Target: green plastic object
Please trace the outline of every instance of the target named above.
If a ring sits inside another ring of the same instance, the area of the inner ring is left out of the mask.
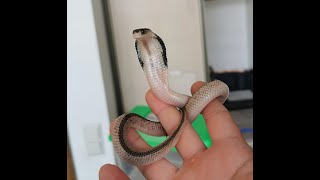
[[[200,137],[206,146],[207,148],[211,146],[212,142],[207,129],[203,116],[200,114],[192,124],[193,127]],[[160,137],[152,136],[145,134],[141,132],[138,132],[142,137],[150,146],[154,147],[163,142],[164,140],[165,142],[166,137]],[[130,111],[133,113],[139,114],[141,116],[146,118],[150,113],[152,113],[151,109],[147,106],[136,106]],[[109,135],[109,140],[112,141],[112,137],[113,136]],[[172,148],[172,151],[176,152],[176,148]]]

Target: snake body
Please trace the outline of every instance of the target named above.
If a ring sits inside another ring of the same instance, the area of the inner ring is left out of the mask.
[[[127,133],[129,128],[134,128],[144,133],[154,136],[166,136],[167,134],[160,122],[149,121],[137,114],[132,113],[124,114],[115,119],[115,124],[112,131],[113,145],[116,152],[122,159],[134,165],[147,165],[157,161],[164,157],[176,144],[181,134],[186,121],[188,120],[192,123],[206,106],[210,102],[217,97],[223,104],[227,98],[229,93],[229,89],[227,85],[221,81],[217,80],[207,83],[191,96],[184,95],[176,92],[170,89],[168,81],[168,65],[165,45],[162,39],[156,34],[149,29],[145,28],[133,30],[133,37],[136,39],[135,46],[139,62],[144,72],[152,92],[162,101],[178,108],[181,113],[181,120],[179,125],[175,131],[163,142],[157,146],[149,149],[140,149],[136,147],[127,140]]]

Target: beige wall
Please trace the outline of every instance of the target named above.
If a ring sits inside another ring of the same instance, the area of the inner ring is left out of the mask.
[[[169,78],[169,82],[174,90],[190,95],[190,87],[194,81],[201,80],[206,80],[206,71],[203,36],[202,30],[201,1],[197,0],[137,0],[133,1],[127,0],[110,0],[108,6],[111,14],[112,26],[118,66],[120,75],[120,83],[123,99],[124,111],[129,112],[135,105],[142,104],[146,104],[144,96],[149,87],[146,81],[145,77],[137,59],[132,36],[133,29],[144,27],[149,28],[161,37],[166,45],[167,50],[168,64],[170,73]]]

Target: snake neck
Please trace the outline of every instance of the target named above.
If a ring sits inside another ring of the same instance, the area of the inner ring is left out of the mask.
[[[168,67],[166,53],[166,49],[164,44],[161,38],[155,34],[152,36],[148,36],[147,38],[143,38],[136,40],[135,45],[138,57],[138,59],[147,79],[151,89],[154,94],[162,101],[168,104],[181,108],[185,106],[189,98],[189,96],[178,93],[174,91],[169,88],[168,77]]]
[[[168,75],[168,70],[166,69],[157,69],[147,68],[146,66],[145,73],[146,77],[152,92],[156,95],[156,97],[167,104],[168,104],[181,108],[185,106],[189,99],[189,96],[173,91],[169,86]]]

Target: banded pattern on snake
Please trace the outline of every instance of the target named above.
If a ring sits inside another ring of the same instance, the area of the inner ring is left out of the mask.
[[[229,95],[229,89],[227,85],[221,81],[217,80],[207,83],[191,96],[184,95],[176,92],[170,89],[168,81],[168,65],[165,45],[162,39],[156,34],[149,29],[145,28],[133,30],[133,37],[136,39],[135,46],[139,62],[144,72],[152,92],[162,101],[178,108],[181,113],[181,121],[177,129],[163,142],[157,146],[149,149],[143,150],[137,148],[127,140],[127,133],[129,128],[134,128],[144,133],[154,136],[166,136],[167,134],[160,122],[154,122],[146,119],[137,114],[130,113],[121,115],[115,120],[115,124],[112,131],[113,145],[116,152],[122,159],[134,165],[147,165],[157,161],[164,157],[176,144],[181,134],[186,121],[188,120],[192,123],[201,112],[213,99],[218,98],[223,104]]]

